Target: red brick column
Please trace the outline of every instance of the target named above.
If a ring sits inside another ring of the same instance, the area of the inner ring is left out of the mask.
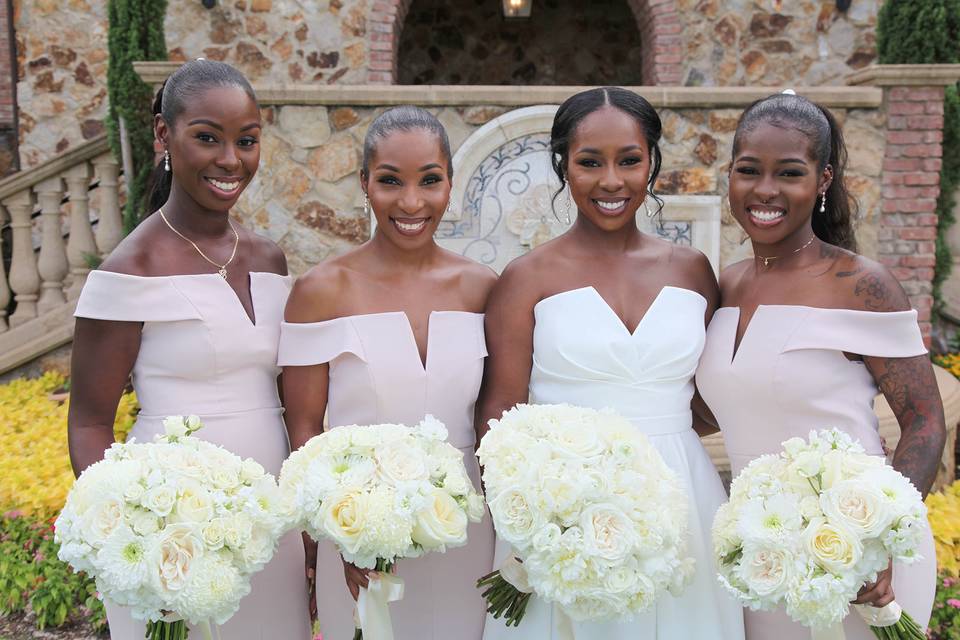
[[[910,298],[911,304],[917,311],[925,342],[929,345],[931,327],[932,289],[935,261],[935,246],[938,218],[935,212],[938,198],[942,157],[944,90],[943,86],[901,86],[888,88],[885,98],[887,115],[886,148],[883,165],[881,228],[879,232],[879,259],[899,280]]]
[[[17,148],[18,134],[16,111],[16,83],[17,75],[14,30],[13,25],[13,13],[11,0],[0,0],[0,176],[7,175],[19,169],[19,160]]]
[[[371,84],[395,84],[397,75],[397,52],[401,33],[406,15],[412,0],[374,0],[367,18],[367,26],[369,46],[369,58],[367,76],[367,82]]]

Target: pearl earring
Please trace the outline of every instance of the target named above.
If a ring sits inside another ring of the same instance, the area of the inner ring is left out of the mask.
[[[164,169],[166,172],[170,172],[171,168],[170,163],[170,155],[168,150],[164,150]]]
[[[825,191],[822,195],[822,197],[821,202],[819,210],[821,214],[824,214],[826,210],[826,196]]]

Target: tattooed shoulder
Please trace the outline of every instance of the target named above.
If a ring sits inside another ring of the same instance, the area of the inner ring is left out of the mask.
[[[859,257],[855,268],[844,270],[845,275],[837,274],[837,278],[842,278],[853,285],[847,285],[850,305],[856,309],[884,312],[909,310],[910,306],[908,298],[900,284],[889,271],[882,266],[872,261]]]

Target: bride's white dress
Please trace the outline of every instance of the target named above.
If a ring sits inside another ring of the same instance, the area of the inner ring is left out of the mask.
[[[744,638],[742,608],[718,586],[711,550],[710,529],[715,511],[727,498],[717,473],[692,426],[690,403],[694,390],[693,378],[705,341],[704,316],[708,302],[693,290],[664,286],[632,334],[596,290],[586,286],[542,299],[534,308],[535,321],[533,365],[530,381],[530,402],[542,404],[565,403],[587,407],[615,409],[643,432],[682,481],[692,502],[689,512],[690,550],[697,563],[693,582],[680,597],[663,596],[647,612],[628,622],[572,622],[549,604],[533,597],[520,626],[507,628],[503,621],[487,617],[484,640],[516,639],[597,640],[740,640]],[[500,566],[510,552],[509,545],[498,540],[494,567]]]

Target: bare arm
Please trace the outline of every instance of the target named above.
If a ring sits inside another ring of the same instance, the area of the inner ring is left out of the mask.
[[[901,431],[901,437],[894,453],[893,466],[911,480],[918,490],[925,496],[930,491],[937,473],[946,439],[945,421],[942,404],[931,362],[926,355],[907,358],[885,358],[865,357],[864,361],[897,418]]]
[[[104,452],[114,441],[113,427],[118,403],[139,353],[142,323],[98,320],[77,318],[75,328],[71,367],[71,397],[68,418],[68,439],[70,458],[74,473],[78,476],[90,465],[102,459]]]
[[[483,383],[477,405],[475,425],[478,445],[488,429],[488,420],[500,417],[503,412],[528,399],[528,388],[532,364],[534,318],[532,310],[539,296],[515,267],[507,268],[492,290],[487,302],[485,320],[485,328],[488,356],[485,366]]]

